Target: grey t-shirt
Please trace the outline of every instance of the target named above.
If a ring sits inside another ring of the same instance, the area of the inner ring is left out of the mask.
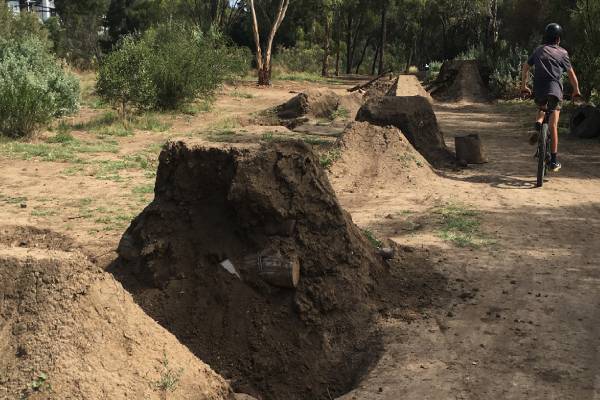
[[[527,63],[531,66],[535,66],[534,79],[534,93],[536,98],[543,98],[549,95],[555,96],[561,100],[563,99],[563,95],[562,74],[572,68],[568,52],[558,45],[541,45],[534,50],[533,54],[529,58]]]

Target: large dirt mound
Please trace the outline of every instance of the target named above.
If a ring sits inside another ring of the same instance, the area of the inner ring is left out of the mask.
[[[414,147],[435,167],[454,165],[454,158],[445,144],[443,135],[439,128],[435,114],[431,105],[427,98],[420,96],[386,96],[376,98],[369,101],[359,110],[356,121],[364,121],[381,126],[394,126],[400,129]]]
[[[430,94],[424,88],[418,78],[414,75],[400,75],[397,80],[392,90],[393,95],[398,96],[420,96],[432,101]]]
[[[375,249],[340,206],[326,175],[311,148],[301,142],[275,143],[259,148],[205,148],[192,143],[177,142],[168,144],[161,154],[154,200],[134,221],[123,237],[114,271],[128,286],[144,309],[172,332],[196,354],[232,382],[235,389],[268,399],[326,399],[340,395],[351,387],[355,379],[378,351],[371,342],[371,323],[381,281],[389,282],[387,268]],[[295,290],[271,286],[243,268],[249,255],[255,255],[265,249],[277,249],[286,257],[298,256],[301,266],[300,282]],[[241,275],[241,280],[219,265],[229,259]]]
[[[399,129],[390,126],[386,127],[380,127],[364,122],[354,122],[347,127],[337,143],[340,151],[340,157],[331,168],[331,172],[334,186],[343,191],[364,191],[374,186],[386,185],[400,186],[415,186],[419,184],[424,184],[435,177],[428,162],[414,148]]]
[[[430,87],[431,94],[436,100],[457,102],[461,101],[473,103],[484,102],[488,101],[490,97],[487,89],[482,79],[479,69],[477,61],[448,61],[443,64],[437,79]]]
[[[0,338],[0,398],[5,399],[121,399],[128,398],[163,399],[167,393],[174,398],[197,399],[230,399],[232,395],[226,382],[195,357],[171,335],[146,315],[113,277],[94,266],[79,252],[72,250],[70,241],[49,231],[21,227],[0,229],[0,238]]]

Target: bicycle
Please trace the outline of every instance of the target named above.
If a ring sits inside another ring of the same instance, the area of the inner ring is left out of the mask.
[[[537,159],[537,178],[536,187],[540,188],[543,186],[544,180],[549,169],[549,165],[551,161],[551,152],[552,138],[549,125],[550,117],[555,110],[541,109],[545,114],[538,136],[536,153],[533,157]],[[583,99],[579,96],[572,99],[573,104],[579,105],[583,104]],[[531,98],[531,94],[527,93],[522,93],[527,97]]]
[[[538,135],[537,150],[534,158],[537,158],[537,182],[536,186],[540,188],[543,186],[544,178],[545,177],[549,167],[551,156],[551,142],[552,140],[549,127],[549,121],[554,110],[543,110],[545,114],[543,122]]]

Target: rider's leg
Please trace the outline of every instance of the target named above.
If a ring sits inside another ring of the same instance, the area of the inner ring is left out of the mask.
[[[558,125],[560,117],[560,112],[561,111],[557,110],[551,114],[549,122],[549,127],[551,131],[552,138],[552,142],[551,153],[555,155],[558,151]]]
[[[556,110],[550,115],[549,126],[552,137],[551,153],[550,168],[551,170],[556,172],[561,169],[561,164],[557,161],[558,143],[558,124],[560,116],[560,110]]]
[[[534,132],[530,135],[529,139],[529,143],[530,145],[534,145],[536,144],[538,139],[538,135],[541,129],[543,121],[545,117],[545,113],[541,108],[538,112],[536,122],[534,128]]]
[[[536,122],[537,122],[541,125],[543,122],[545,116],[545,112],[543,110],[539,110],[538,113]]]

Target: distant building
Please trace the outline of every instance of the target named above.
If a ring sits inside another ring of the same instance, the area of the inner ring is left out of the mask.
[[[42,21],[45,21],[52,16],[55,15],[55,7],[54,0],[8,0],[7,3],[8,7],[16,14],[27,11],[36,12]]]

